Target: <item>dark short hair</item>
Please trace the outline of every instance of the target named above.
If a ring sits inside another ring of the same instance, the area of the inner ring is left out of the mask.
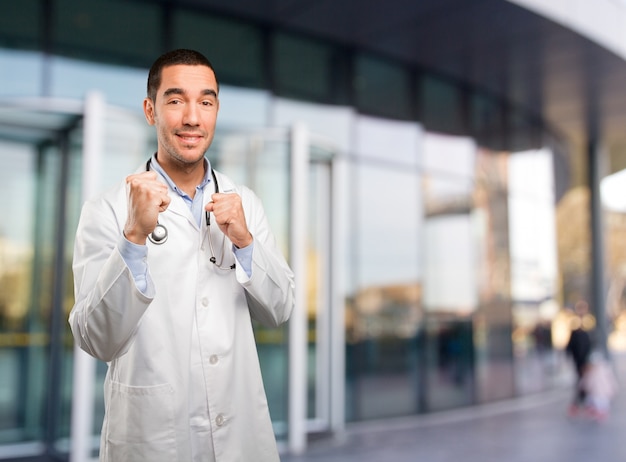
[[[197,51],[188,49],[177,49],[165,53],[158,58],[153,64],[150,69],[147,82],[147,95],[152,101],[156,101],[156,95],[161,82],[161,77],[163,68],[175,65],[197,65],[206,66],[213,71],[219,89],[219,82],[213,66],[209,60],[204,55]]]

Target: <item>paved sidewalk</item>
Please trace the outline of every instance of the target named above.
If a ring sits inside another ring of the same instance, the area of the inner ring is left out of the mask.
[[[310,443],[305,456],[284,455],[281,462],[539,462],[626,462],[626,355],[616,358],[615,366],[621,389],[613,405],[611,417],[600,423],[588,419],[567,417],[566,412],[573,391],[569,387],[505,402],[422,416],[348,425],[344,441],[328,440]]]

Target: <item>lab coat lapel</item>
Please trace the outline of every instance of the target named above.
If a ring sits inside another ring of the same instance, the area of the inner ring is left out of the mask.
[[[183,198],[174,191],[170,190],[169,193],[172,200],[171,201],[166,212],[172,213],[184,218],[192,224],[196,229],[198,226],[189,207],[185,202]]]

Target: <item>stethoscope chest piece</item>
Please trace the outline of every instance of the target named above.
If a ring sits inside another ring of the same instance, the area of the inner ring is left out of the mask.
[[[153,232],[148,235],[149,240],[154,244],[160,245],[166,242],[168,237],[168,233],[166,227],[158,223],[153,231]]]

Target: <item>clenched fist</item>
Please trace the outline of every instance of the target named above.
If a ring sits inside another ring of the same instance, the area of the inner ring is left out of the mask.
[[[157,173],[153,171],[148,171],[137,174],[129,175],[126,179],[127,190],[128,212],[126,223],[124,227],[124,236],[130,241],[136,244],[145,245],[147,237],[156,228],[159,213],[164,212],[170,204],[171,198],[169,197],[167,185],[157,180]]]
[[[230,240],[236,247],[241,248],[245,247],[251,244],[254,239],[248,229],[243,209],[241,198],[238,194],[232,193],[216,193],[211,196],[212,200],[205,205],[205,210],[213,213],[216,221],[220,229]]]

